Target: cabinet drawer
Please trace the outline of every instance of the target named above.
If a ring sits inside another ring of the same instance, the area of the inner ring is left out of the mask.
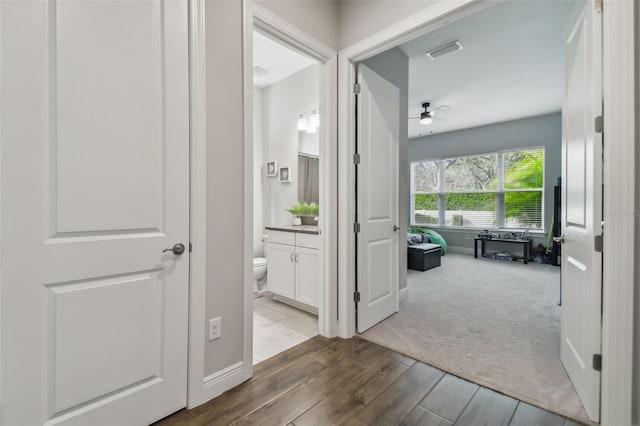
[[[286,232],[270,230],[268,232],[268,242],[282,244],[291,245],[295,245],[295,233],[291,232]]]
[[[296,233],[296,246],[314,249],[320,249],[320,236],[312,234]]]

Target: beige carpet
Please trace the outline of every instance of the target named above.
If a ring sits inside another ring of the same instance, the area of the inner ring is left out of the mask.
[[[450,253],[442,258],[442,266],[423,272],[408,270],[408,296],[400,305],[400,312],[366,331],[362,337],[463,378],[564,416],[583,422],[589,422],[580,401],[560,361],[560,323],[559,290],[560,268],[549,265],[480,259],[467,255]]]

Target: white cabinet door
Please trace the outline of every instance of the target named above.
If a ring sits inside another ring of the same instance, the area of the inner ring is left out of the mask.
[[[295,278],[293,257],[295,253],[295,247],[276,243],[268,243],[268,250],[267,260],[268,270],[268,287],[271,292],[288,298],[295,299],[295,289],[294,280]]]
[[[296,300],[316,308],[319,306],[318,300],[319,290],[319,278],[321,274],[319,250],[310,249],[301,247],[297,247],[294,259],[296,263],[295,272]]]
[[[187,1],[58,1],[33,0],[27,1],[0,1],[0,124],[2,184],[1,332],[2,392],[1,425],[147,425],[186,405],[189,249],[181,255],[162,251],[178,243],[189,244],[189,147],[188,26]]]

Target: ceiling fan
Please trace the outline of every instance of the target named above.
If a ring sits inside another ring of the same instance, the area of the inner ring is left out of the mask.
[[[437,111],[443,108],[451,108],[446,105],[441,105],[433,110],[429,111],[430,103],[426,102],[421,104],[424,110],[419,117],[411,117],[408,119],[419,119],[421,125],[427,125],[432,124],[433,120],[444,121],[444,120],[435,116]]]

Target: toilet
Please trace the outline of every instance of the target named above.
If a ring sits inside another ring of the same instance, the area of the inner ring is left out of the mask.
[[[254,295],[260,293],[261,287],[264,287],[264,279],[266,275],[267,271],[267,262],[266,258],[261,257],[257,257],[253,259],[253,289]]]

